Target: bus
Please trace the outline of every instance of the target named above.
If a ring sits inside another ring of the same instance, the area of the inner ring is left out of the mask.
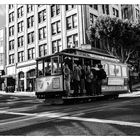
[[[101,95],[96,95],[96,97],[98,97],[102,96],[107,97],[118,98],[119,94],[126,93],[128,92],[128,68],[126,64],[120,63],[120,61],[114,57],[108,54],[103,53],[90,50],[85,50],[73,48],[69,48],[61,51],[54,54],[42,57],[36,59],[36,86],[35,93],[38,99],[45,99],[45,101],[52,101],[56,102],[59,100],[60,102],[64,100],[72,99],[76,99],[95,98],[95,96],[90,96],[86,95],[86,91],[85,89],[85,94],[79,94],[78,96],[74,96],[73,93],[74,92],[72,87],[71,85],[70,88],[71,97],[67,96],[66,92],[66,88],[64,80],[64,73],[63,69],[65,64],[67,63],[71,72],[72,71],[74,70],[74,64],[89,66],[91,66],[94,64],[101,64],[103,67],[105,71],[107,76],[106,78],[102,80],[101,91]],[[71,84],[72,85],[72,81]]]

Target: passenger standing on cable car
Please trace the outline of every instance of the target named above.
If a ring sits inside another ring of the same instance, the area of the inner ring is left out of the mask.
[[[92,68],[91,66],[92,75],[93,73],[92,86],[92,95],[96,95],[97,93],[97,65],[96,64],[93,64]]]
[[[81,73],[80,82],[80,93],[83,95],[85,91],[85,85],[86,71],[86,66],[84,64],[81,69]]]
[[[88,64],[86,74],[86,92],[88,96],[92,95],[92,84],[93,74],[92,74],[90,66]]]
[[[76,65],[78,64],[74,64],[73,78],[74,94],[74,96],[78,96],[79,91],[80,87],[80,74],[81,76],[80,68]]]
[[[47,67],[45,69],[45,76],[51,75],[51,67],[49,63],[47,63]]]
[[[98,66],[99,70],[97,72],[97,85],[98,83],[97,88],[97,92],[99,93],[96,93],[100,95],[101,93],[101,89],[102,81],[104,78],[105,80],[107,76],[105,71],[104,70],[102,65],[100,63]]]
[[[70,96],[70,70],[68,66],[68,64],[66,64],[64,68],[64,78],[66,90],[67,96]]]

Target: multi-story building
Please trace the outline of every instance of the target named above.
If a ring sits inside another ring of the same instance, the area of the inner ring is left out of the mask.
[[[88,44],[89,42],[87,35],[87,31],[90,25],[95,21],[98,16],[103,14],[107,15],[114,16],[121,18],[121,6],[116,4],[114,5],[96,5],[98,4],[90,5],[33,5],[29,4],[25,5],[10,5],[12,4],[6,6],[6,16],[7,38],[7,75],[11,75],[16,81],[16,89],[27,91],[29,88],[29,83],[32,83],[32,90],[36,89],[35,88],[35,68],[36,70],[35,59],[38,57],[44,56],[50,54],[60,51],[63,49],[73,47],[81,47],[82,44]]]
[[[135,4],[131,5],[129,4],[127,5],[121,5],[122,9],[121,7],[122,11],[122,19],[125,19],[123,20],[128,19],[130,21],[137,23],[139,23],[140,21],[140,5],[139,4]]]
[[[4,89],[4,81],[2,77],[5,73],[6,57],[5,59],[6,45],[6,39],[5,41],[6,37],[6,31],[5,27],[1,27],[0,30],[0,90]]]

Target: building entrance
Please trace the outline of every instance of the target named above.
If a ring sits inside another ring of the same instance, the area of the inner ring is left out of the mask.
[[[20,91],[24,91],[24,72],[19,72],[18,76],[19,78],[18,77],[19,81],[18,90]]]
[[[35,91],[35,69],[33,69],[27,72],[27,91],[31,91],[29,92]]]

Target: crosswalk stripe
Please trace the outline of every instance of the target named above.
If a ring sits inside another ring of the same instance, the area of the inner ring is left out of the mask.
[[[12,123],[20,122],[32,119],[35,119],[43,117],[52,118],[62,119],[69,120],[81,121],[101,123],[110,124],[122,125],[136,127],[140,127],[140,123],[134,122],[121,121],[113,120],[100,119],[92,118],[86,118],[78,117],[70,116],[70,114],[64,113],[53,113],[49,112],[39,113],[29,114],[31,113],[21,113],[13,112],[1,111],[0,113],[14,114],[21,115],[31,116],[32,117],[20,120],[12,121],[10,122],[0,123],[0,126],[5,124]]]
[[[94,118],[89,118],[75,117],[68,116],[64,116],[60,118],[63,119],[70,120],[85,121],[90,122],[103,123],[110,124],[123,125],[127,126],[140,127],[140,123],[132,122],[121,121],[113,120],[98,119]]]

